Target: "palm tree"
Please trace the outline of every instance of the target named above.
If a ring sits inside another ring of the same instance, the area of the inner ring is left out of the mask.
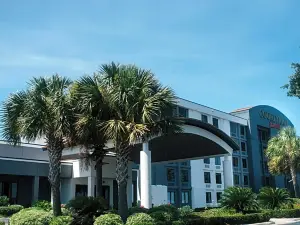
[[[72,132],[72,122],[70,123],[73,113],[68,100],[67,91],[72,82],[67,78],[54,75],[48,78],[39,77],[31,79],[27,90],[12,94],[8,98],[4,103],[2,110],[2,132],[4,138],[10,143],[15,145],[21,143],[21,140],[32,142],[40,138],[44,138],[49,156],[49,180],[51,187],[51,192],[53,200],[53,211],[55,216],[61,215],[60,188],[60,173],[62,152],[67,143],[66,137]]]
[[[299,137],[297,137],[295,128],[290,127],[283,127],[276,136],[270,139],[268,143],[268,147],[266,151],[266,155],[268,159],[268,166],[271,173],[275,175],[286,174],[290,174],[292,178],[294,188],[295,196],[300,198],[299,190],[297,182],[297,172],[300,168],[300,141]]]
[[[282,189],[269,187],[264,187],[262,188],[261,188],[258,195],[258,199],[260,203],[263,207],[273,209],[273,210],[277,208],[278,210],[281,206],[286,205],[292,205],[293,201],[290,197],[289,193],[286,189]]]
[[[116,154],[116,177],[119,192],[118,207],[119,213],[124,221],[128,215],[127,194],[128,167],[129,157],[133,145],[140,141],[144,141],[152,136],[159,134],[164,134],[168,132],[181,132],[180,124],[168,117],[166,112],[170,112],[175,102],[175,96],[173,92],[170,88],[162,86],[150,71],[144,70],[132,65],[120,65],[112,63],[101,66],[100,74],[103,84],[103,94],[107,100],[111,113],[112,118],[103,124],[107,137],[113,141],[114,145],[114,150]]]
[[[82,158],[83,158],[85,166],[90,166],[91,161],[95,162],[96,176],[96,196],[102,196],[102,171],[103,159],[106,153],[107,153],[107,149],[104,148],[107,141],[107,139],[103,131],[101,124],[105,121],[109,119],[109,111],[107,106],[102,95],[101,88],[98,77],[96,76],[84,76],[81,78],[72,85],[71,91],[71,97],[74,107],[76,114],[76,144],[83,146]]]

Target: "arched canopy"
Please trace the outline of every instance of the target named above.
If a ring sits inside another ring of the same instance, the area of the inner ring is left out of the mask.
[[[156,162],[177,161],[181,160],[196,159],[210,157],[221,155],[231,154],[233,150],[238,150],[239,147],[226,133],[210,124],[203,122],[199,120],[188,118],[184,118],[186,119],[182,119],[184,123],[183,128],[183,132],[178,134],[166,135],[157,137],[149,141],[149,148],[151,151],[151,161]],[[139,164],[139,159],[140,155],[139,152],[142,148],[142,144],[138,144],[133,147],[133,150],[130,156],[132,161]]]

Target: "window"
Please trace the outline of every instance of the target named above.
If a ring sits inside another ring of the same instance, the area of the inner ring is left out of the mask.
[[[184,117],[184,118],[188,118],[188,109],[183,107],[178,106],[174,106],[173,111],[173,116]]]
[[[245,128],[246,127],[241,125],[240,128],[240,135],[241,137],[245,137],[246,132]]]
[[[76,198],[78,196],[87,196],[88,192],[87,194],[88,185],[76,185],[75,190],[75,194]]]
[[[244,180],[244,185],[247,186],[249,185],[249,179],[248,175],[244,175],[243,182]]]
[[[217,127],[218,128],[219,127],[218,123],[218,119],[217,118],[213,118],[213,126]]]
[[[189,204],[189,191],[182,191],[181,196],[181,203],[184,204]]]
[[[265,128],[258,128],[258,133],[259,137],[258,137],[261,142],[267,142],[269,139],[269,130]]]
[[[234,178],[234,185],[239,185],[240,183],[240,179],[239,175],[236,175],[235,173]]]
[[[270,177],[265,177],[265,186],[270,186]]]
[[[204,161],[205,164],[210,164],[210,158],[205,158]]]
[[[181,182],[188,182],[189,181],[188,170],[184,169],[186,170],[181,170]]]
[[[217,197],[217,202],[219,202],[221,200],[222,192],[218,192],[216,193]]]
[[[245,152],[246,150],[246,143],[242,141],[241,144],[241,150]]]
[[[170,182],[175,182],[175,169],[171,168],[167,168],[167,181]]]
[[[205,183],[211,183],[211,181],[210,172],[204,172],[204,179]]]
[[[233,167],[239,167],[239,161],[237,157],[232,157],[233,162],[232,160],[233,164]]]
[[[216,184],[222,184],[222,182],[221,173],[216,173]]]
[[[211,192],[206,192],[206,203],[212,203]]]
[[[173,191],[168,191],[168,203],[171,204],[175,204],[175,192]]]
[[[208,119],[207,115],[203,115],[202,113],[201,118],[202,122],[208,123]]]
[[[245,159],[244,157],[242,160],[242,165],[244,169],[248,168],[247,161],[246,157]]]
[[[221,158],[219,157],[215,157],[215,165],[221,165]]]
[[[236,137],[237,135],[237,124],[232,122],[230,122],[230,130],[231,136],[232,136]]]
[[[181,162],[181,166],[188,166],[188,162]]]

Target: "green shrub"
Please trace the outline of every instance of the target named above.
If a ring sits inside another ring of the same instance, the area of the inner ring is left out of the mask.
[[[141,207],[136,206],[129,208],[128,213],[130,215],[132,215],[138,213],[147,213],[148,211],[148,209]]]
[[[62,214],[62,216],[72,216],[72,214],[70,210],[65,208],[61,208]]]
[[[234,209],[218,208],[214,209],[212,209],[204,211],[199,213],[195,213],[194,215],[205,217],[220,217],[225,216],[238,215],[242,215],[241,213],[237,213]]]
[[[6,196],[0,196],[0,206],[8,206],[9,204],[9,198]]]
[[[300,217],[300,209],[282,209],[278,210],[265,210],[264,212],[268,214],[271,218],[296,218]]]
[[[79,196],[69,201],[66,207],[72,214],[73,220],[72,224],[81,225],[92,225],[94,222],[94,218],[96,218],[103,214],[105,210],[109,210],[106,202],[103,198],[99,197],[91,197]]]
[[[19,205],[11,205],[7,206],[0,206],[0,215],[6,216],[10,216],[16,213],[17,213],[23,209],[23,206]]]
[[[35,202],[34,202],[32,206],[36,208],[38,208],[42,209],[46,211],[51,211],[52,209],[52,207],[51,202],[49,202],[44,200],[40,200]]]
[[[238,212],[242,212],[245,213],[246,211],[253,210],[258,210],[259,206],[257,200],[256,195],[250,188],[234,187],[230,187],[226,189],[225,190],[220,201],[220,205],[223,207],[235,209],[237,213]]]
[[[95,220],[94,225],[123,225],[123,222],[120,216],[116,214],[112,214],[110,213],[108,214],[102,215]]]
[[[136,213],[138,214],[131,215],[127,220],[126,225],[155,225],[155,221],[154,220],[150,215],[143,213]]]
[[[60,217],[55,217],[51,220],[50,225],[70,225],[72,223],[73,219],[72,217],[68,216],[58,216]]]
[[[171,215],[172,219],[172,221],[175,221],[179,219],[179,212],[178,208],[174,207],[176,206],[170,205],[162,205],[154,207],[148,210],[149,214],[159,211],[157,212],[165,212]]]
[[[288,208],[292,208],[293,201],[290,197],[289,192],[285,189],[281,189],[277,188],[275,189],[271,187],[263,187],[262,189],[261,187],[259,194],[258,193],[258,198],[259,202],[263,208],[276,209],[283,208],[281,207]]]
[[[182,221],[183,220],[177,220],[179,221],[174,221],[173,220],[172,225],[186,225],[186,222]]]
[[[10,225],[49,225],[50,222],[52,218],[52,214],[44,210],[36,208],[26,208],[28,209],[24,209],[17,213],[13,215],[10,219]]]
[[[5,222],[0,221],[0,225],[5,225]]]
[[[154,220],[156,225],[157,224],[162,224],[171,225],[173,220],[173,216],[170,212],[160,211],[157,211],[150,213],[150,215]]]
[[[178,209],[179,211],[179,216],[182,220],[183,219],[187,218],[191,216],[193,212],[193,209],[189,206],[186,206],[182,207]]]

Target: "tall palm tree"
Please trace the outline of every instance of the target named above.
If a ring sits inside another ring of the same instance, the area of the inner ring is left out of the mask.
[[[118,207],[119,213],[124,221],[127,217],[128,210],[127,199],[127,190],[128,168],[129,157],[133,145],[140,141],[144,141],[152,136],[159,134],[164,134],[170,132],[181,132],[180,124],[171,118],[166,112],[171,112],[172,108],[175,103],[175,97],[174,93],[170,88],[162,86],[150,71],[144,70],[132,65],[120,65],[112,63],[101,66],[100,74],[103,84],[103,94],[111,110],[111,119],[104,123],[104,129],[106,134],[109,139],[113,140],[117,163],[116,172],[116,177],[119,192]]]
[[[109,112],[108,107],[104,100],[98,76],[82,76],[79,80],[74,82],[71,89],[71,97],[76,115],[76,144],[81,145],[83,151],[82,158],[84,161],[85,166],[90,166],[91,162],[95,162],[96,176],[96,196],[102,196],[102,171],[103,159],[108,150],[104,148],[107,141],[107,139],[103,131],[101,124],[105,121],[109,119]]]
[[[296,197],[300,197],[299,189],[297,181],[297,173],[300,168],[300,139],[296,134],[296,130],[291,127],[283,127],[275,137],[271,138],[268,143],[268,147],[266,151],[266,155],[268,159],[268,163],[269,169],[272,174],[290,174],[292,178],[295,195]]]
[[[67,138],[72,131],[73,126],[71,120],[73,113],[68,100],[67,91],[72,81],[67,78],[54,75],[48,78],[39,77],[34,78],[29,82],[27,90],[12,94],[8,98],[4,103],[2,110],[2,134],[7,141],[16,145],[20,143],[22,139],[31,142],[44,137],[49,157],[49,180],[51,187],[51,192],[53,200],[53,207],[54,215],[57,216],[61,214],[60,189],[60,173],[62,152],[66,145]]]

